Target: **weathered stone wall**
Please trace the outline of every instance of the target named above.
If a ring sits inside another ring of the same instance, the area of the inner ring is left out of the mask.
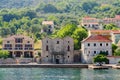
[[[20,64],[18,63],[23,64],[29,63],[34,61],[33,60],[32,58],[21,58],[23,59],[19,58],[19,59],[8,58],[6,59],[0,59],[0,64]]]
[[[116,56],[110,56],[112,57],[107,57],[109,60],[109,64],[116,64],[120,61],[120,57],[118,56],[114,57]]]
[[[42,41],[42,48],[41,59],[42,63],[54,63],[55,60],[53,59],[57,59],[57,55],[59,57],[61,64],[64,60],[64,63],[73,63],[73,58],[74,48],[74,44],[73,39],[69,37],[66,37],[62,39],[61,38],[57,38],[53,39],[49,38],[44,38]],[[49,49],[46,49],[47,48]]]

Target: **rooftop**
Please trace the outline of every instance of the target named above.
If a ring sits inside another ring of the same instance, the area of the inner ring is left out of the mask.
[[[12,40],[16,38],[23,38],[27,40],[32,40],[32,38],[22,35],[14,35],[10,36],[6,38],[3,39],[6,40]]]
[[[90,30],[90,33],[102,33],[100,34],[105,33],[111,33],[116,34],[120,34],[120,30]]]
[[[42,25],[53,25],[55,23],[52,21],[44,21],[43,20]]]
[[[83,42],[113,42],[111,40],[101,35],[92,35],[82,41]]]

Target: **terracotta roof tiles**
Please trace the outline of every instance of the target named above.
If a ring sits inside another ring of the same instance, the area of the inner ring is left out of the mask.
[[[113,42],[111,40],[101,35],[92,35],[82,41],[83,42]]]

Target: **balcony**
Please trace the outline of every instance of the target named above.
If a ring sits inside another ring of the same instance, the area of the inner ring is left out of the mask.
[[[23,50],[23,48],[13,48],[16,50]]]
[[[24,50],[33,50],[33,48],[24,48]]]
[[[2,48],[5,50],[12,50],[12,48]]]

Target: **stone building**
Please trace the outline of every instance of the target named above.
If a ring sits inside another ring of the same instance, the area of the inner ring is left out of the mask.
[[[115,15],[115,17],[113,18],[105,18],[102,20],[104,24],[111,24],[112,23],[118,26],[119,28],[120,26],[120,15]]]
[[[53,32],[54,30],[54,22],[52,21],[44,21],[42,22],[43,28],[42,27],[41,32],[45,32],[48,33],[48,34]]]
[[[92,35],[101,35],[107,38],[111,39],[113,44],[118,44],[118,43],[120,39],[120,30],[90,30],[89,32],[89,36]]]
[[[88,17],[84,17],[83,19],[82,17],[81,25],[87,29],[89,30],[94,29],[100,29],[100,25],[101,26],[99,23],[99,19],[95,18]]]
[[[112,24],[110,23],[117,25],[119,28],[120,26],[120,15],[115,15],[115,17],[113,18],[106,18],[100,19],[87,16],[89,17],[86,17],[82,18],[81,23],[82,26],[89,30],[103,29],[103,25],[108,24]]]
[[[62,39],[61,38],[57,38],[53,39],[49,38],[45,37],[47,38],[42,39],[42,48],[41,59],[42,63],[51,63],[60,64],[65,63],[63,64],[69,63],[73,63],[73,59],[74,45],[73,39],[70,37],[66,37]]]
[[[107,56],[111,56],[112,54],[112,41],[109,39],[101,35],[92,35],[82,41],[81,44],[82,58],[82,63],[92,63],[93,59],[93,57],[101,52],[107,52],[105,53],[109,55]]]
[[[33,39],[26,36],[20,35],[15,35],[11,36],[7,38],[6,37],[3,41],[2,48],[3,50],[7,50],[10,52],[9,55],[10,53],[9,57],[17,57],[17,58],[21,57],[28,58],[32,58],[34,55],[34,43]]]

